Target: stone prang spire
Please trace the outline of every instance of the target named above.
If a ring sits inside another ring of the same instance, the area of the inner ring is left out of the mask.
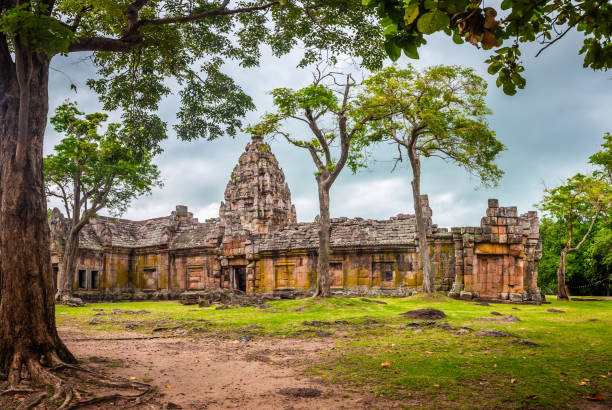
[[[245,230],[252,234],[273,232],[292,224],[296,223],[296,211],[291,202],[291,194],[285,179],[283,171],[279,168],[277,159],[272,153],[269,145],[264,142],[261,136],[253,135],[252,140],[246,147],[231,175],[225,191],[224,200],[220,206],[220,214],[221,222],[225,227],[225,234],[237,233]]]

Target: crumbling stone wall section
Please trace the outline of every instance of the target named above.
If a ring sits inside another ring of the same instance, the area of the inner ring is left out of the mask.
[[[499,207],[498,199],[489,199],[486,216],[482,218],[480,227],[451,228],[455,250],[455,281],[449,296],[470,299],[474,297],[502,299],[516,301],[531,300],[539,302],[541,297],[537,284],[537,262],[541,256],[541,243],[536,212],[531,212],[518,216],[516,207]]]

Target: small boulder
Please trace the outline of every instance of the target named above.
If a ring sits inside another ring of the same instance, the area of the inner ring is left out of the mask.
[[[423,309],[419,309],[406,312],[399,314],[403,316],[414,319],[419,319],[436,320],[446,318],[446,314],[442,311],[437,309],[431,308],[425,308]]]
[[[528,340],[520,339],[514,339],[516,340],[511,340],[509,343],[515,344],[528,346],[535,347],[540,347],[541,345],[537,343]]]
[[[491,315],[498,316],[503,316],[503,314],[499,312],[495,311],[490,312]]]
[[[565,313],[565,311],[553,308],[550,308],[546,311],[553,313]]]
[[[373,300],[365,298],[361,298],[360,301],[362,301],[372,303],[383,304],[387,304],[386,302],[378,300]]]
[[[471,300],[472,298],[472,293],[470,292],[465,291],[461,291],[460,294],[460,299],[463,300]]]
[[[82,299],[74,297],[71,297],[65,301],[65,305],[72,307],[83,307],[84,305],[84,303]]]
[[[475,332],[476,335],[490,337],[509,337],[513,336],[512,334],[501,330],[495,329],[486,329],[479,331]]]

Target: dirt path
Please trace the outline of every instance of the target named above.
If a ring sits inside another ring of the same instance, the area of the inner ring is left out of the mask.
[[[321,355],[334,347],[333,339],[288,339],[274,340],[263,338],[244,342],[205,338],[188,338],[174,337],[136,340],[98,340],[144,337],[135,333],[97,332],[88,333],[68,327],[59,328],[62,337],[72,352],[80,359],[86,360],[88,365],[109,375],[145,381],[157,387],[160,394],[154,401],[139,408],[225,409],[229,408],[254,409],[327,409],[388,408],[393,406],[368,396],[347,392],[333,385],[326,385],[323,381],[306,377],[301,374],[306,364],[318,361]],[[320,396],[307,398],[319,392]]]

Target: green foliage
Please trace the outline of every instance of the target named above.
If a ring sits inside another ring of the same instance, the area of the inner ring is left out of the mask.
[[[607,279],[612,275],[612,224],[598,220],[593,228],[593,233],[588,237],[581,248],[567,256],[566,276],[568,286],[573,294],[584,295],[599,295],[606,294]],[[542,240],[542,257],[538,264],[538,285],[545,291],[555,293],[557,288],[557,273],[560,255],[567,242],[567,226],[563,220],[555,220],[549,217],[540,218],[540,232]],[[580,222],[575,228],[575,235],[582,238],[589,228],[589,222]]]
[[[586,289],[586,285],[601,281],[612,274],[612,222],[610,215],[612,208],[612,173],[610,168],[612,155],[612,137],[607,133],[602,144],[602,149],[590,157],[589,163],[598,166],[595,171],[587,175],[579,173],[569,178],[562,184],[554,188],[545,190],[544,197],[537,206],[545,213],[546,217],[542,219],[541,227],[543,246],[543,256],[539,267],[540,277],[551,286],[557,282],[555,265],[559,265],[559,256],[563,250],[569,250],[566,272],[571,287],[578,291]]]
[[[118,215],[124,212],[132,199],[151,192],[152,187],[161,185],[158,168],[151,163],[152,155],[144,150],[133,147],[135,141],[130,140],[130,134],[117,123],[109,123],[104,134],[98,133],[98,129],[108,116],[101,113],[85,114],[79,111],[75,103],[68,102],[59,106],[51,119],[51,123],[56,131],[67,135],[55,148],[55,152],[44,159],[44,176],[48,196],[56,197],[63,201],[68,216],[75,215],[79,221],[81,215],[87,219],[105,207],[113,214]]]
[[[504,173],[494,162],[498,154],[505,149],[504,145],[495,138],[495,133],[489,129],[485,116],[491,113],[485,103],[486,83],[470,69],[457,66],[435,66],[427,68],[422,74],[409,65],[403,69],[393,66],[384,69],[367,78],[364,82],[365,88],[359,99],[357,114],[359,118],[379,118],[368,123],[369,138],[374,141],[389,141],[397,143],[406,149],[413,146],[417,154],[426,158],[437,157],[451,161],[478,176],[484,185],[494,186]]]
[[[354,173],[366,166],[368,157],[367,147],[371,144],[365,133],[367,123],[370,119],[358,119],[355,113],[356,108],[351,97],[340,101],[337,96],[360,88],[350,76],[346,76],[346,83],[339,85],[335,74],[327,74],[316,80],[313,84],[298,90],[283,88],[274,89],[271,93],[277,112],[264,115],[259,123],[251,125],[245,129],[250,133],[263,136],[282,135],[290,144],[309,150],[317,169],[314,175],[319,179],[325,180],[330,177],[332,182],[345,165]],[[310,137],[299,138],[283,131],[284,125],[290,121],[306,123],[310,130]],[[326,129],[321,124],[327,125]],[[333,152],[338,153],[334,157]]]
[[[76,38],[73,32],[67,27],[54,18],[49,15],[49,8],[47,4],[43,3],[35,3],[25,2],[3,12],[0,16],[0,33],[4,33],[7,37],[13,41],[18,41],[31,48],[43,51],[51,56],[57,53],[67,53],[69,45],[74,42]]]
[[[525,0],[503,0],[500,5],[486,3],[486,8],[481,0],[362,0],[363,4],[380,17],[385,39],[385,50],[393,61],[399,59],[402,49],[409,58],[418,58],[417,48],[427,43],[424,36],[443,31],[458,45],[466,41],[478,47],[495,50],[495,54],[485,61],[489,64],[489,73],[498,77],[497,84],[508,96],[525,87],[525,80],[521,73],[525,70],[520,60],[519,44],[537,41],[544,46],[541,51],[563,37],[567,31],[575,29],[585,37],[579,53],[584,55],[584,66],[597,70],[606,70],[612,67],[612,3],[606,0],[588,0],[577,2],[558,0],[533,1]],[[506,41],[514,44],[504,45]]]
[[[123,110],[122,123],[135,134],[132,139],[146,135],[140,129],[153,130],[149,135],[148,151],[157,152],[161,150],[159,143],[166,137],[166,125],[155,113],[164,99],[176,89],[180,99],[175,130],[179,138],[189,141],[198,138],[213,139],[225,134],[232,136],[241,128],[244,115],[255,108],[252,100],[234,80],[224,72],[224,64],[234,62],[243,67],[258,66],[262,45],[267,45],[275,56],[282,56],[298,46],[304,50],[301,66],[332,56],[343,54],[360,57],[367,68],[379,68],[386,55],[382,47],[381,29],[377,17],[353,0],[331,0],[323,2],[312,0],[269,2],[262,0],[248,0],[237,2],[205,1],[187,2],[177,0],[141,2],[97,0],[88,3],[78,0],[58,0],[49,19],[72,33],[67,27],[75,23],[73,35],[76,44],[69,51],[81,49],[83,40],[92,45],[86,48],[94,52],[93,61],[98,69],[97,76],[86,83],[100,96],[105,111]],[[117,42],[107,46],[106,40]],[[55,35],[49,42],[57,40]]]

